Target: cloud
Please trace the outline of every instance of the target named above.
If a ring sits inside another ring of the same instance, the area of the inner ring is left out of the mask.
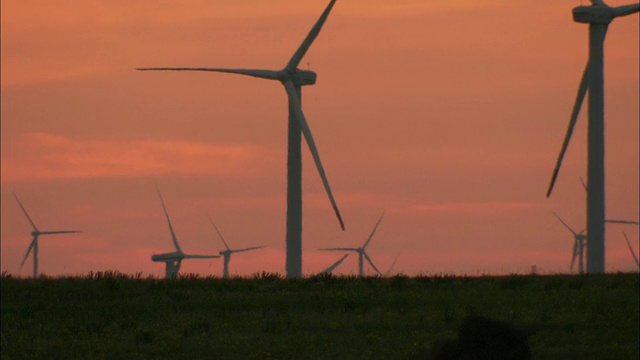
[[[140,139],[117,141],[110,141],[90,139],[81,140],[47,133],[37,132],[24,135],[11,150],[2,154],[2,182],[33,181],[106,177],[132,177],[155,176],[164,174],[233,176],[248,177],[264,171],[271,158],[268,150],[251,144],[223,145],[181,140],[162,140]]]

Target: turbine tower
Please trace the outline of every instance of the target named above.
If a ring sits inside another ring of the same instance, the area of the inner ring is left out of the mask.
[[[174,231],[161,194],[158,188],[157,189],[169,228],[176,251],[162,254],[154,254],[151,258],[153,262],[165,262],[165,275],[167,279],[176,279],[183,259],[199,259],[218,258],[221,256],[215,255],[205,255],[185,254],[181,249]]]
[[[580,233],[576,233],[571,227],[569,227],[555,212],[553,213],[564,226],[573,234],[574,238],[573,252],[571,261],[570,270],[573,271],[573,267],[577,256],[579,259],[579,273],[584,275],[584,250],[587,246],[587,236],[584,234],[585,230],[584,228]]]
[[[301,132],[308,145],[328,196],[342,229],[345,229],[343,221],[332,193],[320,159],[318,151],[301,107],[301,87],[315,84],[317,75],[312,71],[297,69],[298,65],[319,33],[331,10],[336,0],[331,0],[317,22],[283,69],[278,71],[257,69],[194,68],[177,67],[147,68],[140,68],[136,70],[171,71],[194,71],[217,72],[246,75],[263,79],[279,81],[283,84],[288,97],[289,106],[288,127],[287,195],[286,266],[287,277],[302,277],[302,191]]]
[[[223,237],[219,230],[211,218],[208,218],[215,229],[223,243],[226,249],[219,252],[223,257],[224,264],[223,269],[223,278],[228,279],[229,277],[229,272],[228,270],[231,254],[239,252],[244,252],[259,249],[265,248],[267,246],[258,246],[241,249],[231,249],[226,242]]]
[[[582,103],[588,88],[589,92],[588,113],[588,156],[587,173],[588,177],[587,198],[587,233],[589,237],[589,248],[587,254],[587,273],[605,273],[605,246],[604,242],[605,226],[605,194],[604,171],[604,84],[603,45],[608,26],[614,18],[632,14],[640,11],[640,4],[635,4],[616,7],[610,7],[601,0],[591,0],[592,6],[580,6],[573,9],[573,18],[575,22],[589,24],[589,58],[583,74],[565,138],[557,161],[547,193],[547,198],[551,194],[563,157],[568,145]]]
[[[48,231],[39,231],[30,217],[22,204],[14,192],[14,196],[23,212],[34,229],[31,233],[33,239],[20,265],[21,270],[30,253],[33,251],[33,278],[37,280],[38,274],[38,239],[40,235],[70,234],[71,233],[79,233],[82,231],[72,230]]]
[[[384,211],[376,223],[376,224],[372,232],[369,237],[363,245],[363,246],[356,248],[324,248],[318,249],[324,251],[345,251],[354,252],[358,253],[359,274],[360,278],[364,276],[364,258],[368,262],[375,271],[380,275],[382,274],[373,263],[368,255],[365,250],[367,246],[370,242],[376,231],[384,215]]]

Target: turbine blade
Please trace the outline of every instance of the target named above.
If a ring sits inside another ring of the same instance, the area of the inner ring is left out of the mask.
[[[243,248],[244,249],[231,250],[233,253],[244,252],[259,249],[266,248],[266,246],[253,246],[255,247]]]
[[[573,249],[573,253],[570,268],[571,271],[573,271],[575,260],[578,254],[578,241],[576,238],[574,241]]]
[[[284,70],[291,71],[295,70],[304,56],[315,39],[319,33],[331,10],[336,0],[331,0],[330,2],[316,23],[310,31],[300,46],[296,51],[286,66]]]
[[[219,230],[215,224],[212,220],[210,216],[209,219],[211,223],[217,232],[219,236],[227,250],[231,250],[227,244]]]
[[[384,211],[383,211],[374,228],[372,232],[369,237],[365,243],[362,247],[364,249],[368,245],[375,233],[385,213]]]
[[[321,248],[317,250],[324,251],[353,251],[357,252],[359,250],[356,248]]]
[[[587,185],[585,181],[584,181],[582,177],[579,178],[583,187],[586,192],[587,190]]]
[[[640,222],[636,221],[618,220],[605,220],[605,223],[614,223],[621,224],[636,225],[640,225]]]
[[[345,255],[332,265],[326,269],[321,272],[322,274],[326,274],[330,273],[336,268],[347,258],[349,254],[345,254]]]
[[[576,123],[581,106],[586,94],[588,86],[588,74],[589,62],[587,62],[582,77],[572,112],[567,130],[552,176],[547,192],[546,197],[548,198],[551,194],[560,169],[563,158],[565,154]]]
[[[553,213],[558,219],[567,229],[572,232],[574,236],[575,236],[579,235],[565,223],[554,211]]]
[[[319,154],[307,122],[301,108],[300,101],[295,87],[291,81],[287,81],[283,83],[287,92],[291,106],[300,125],[301,130],[303,133],[310,150],[328,196],[343,231],[345,230],[345,226],[332,193],[320,159]]]
[[[15,193],[13,194],[23,212],[32,226],[35,231],[39,231],[30,217],[22,204]]]
[[[29,247],[27,252],[24,257],[20,265],[20,269],[22,269],[23,266],[30,253],[34,247],[37,240],[37,236],[34,236],[34,237]]]
[[[387,271],[384,275],[386,277],[388,277],[391,272],[391,271],[395,265],[399,257],[400,253],[398,253],[391,265]]]
[[[178,243],[178,241],[173,228],[167,211],[161,194],[158,188],[157,187],[157,191],[161,201],[164,212],[165,213],[168,224],[171,234],[174,245],[176,249],[179,253],[183,253]]]
[[[155,68],[136,68],[136,70],[141,71],[189,71],[212,72],[216,72],[238,74],[250,76],[258,78],[273,80],[280,80],[282,77],[282,71],[265,70],[255,69],[236,69],[214,68],[196,68],[174,67],[159,67]]]
[[[190,255],[184,254],[184,258],[197,259],[203,259],[216,258],[220,258],[220,256],[218,255],[206,255],[188,254]]]
[[[635,254],[630,242],[625,232],[623,232],[623,236],[624,236],[630,251],[637,265],[640,267],[640,262],[638,258]]]
[[[367,261],[379,275],[383,275],[381,273],[373,263],[370,258],[366,252],[363,252],[363,254],[365,258]]]
[[[613,11],[614,18],[617,17],[629,15],[640,11],[640,4],[636,3],[637,4],[626,5],[615,7],[611,10]]]
[[[41,235],[58,234],[65,234],[76,233],[80,233],[83,231],[44,231],[46,232],[42,232],[38,233]]]

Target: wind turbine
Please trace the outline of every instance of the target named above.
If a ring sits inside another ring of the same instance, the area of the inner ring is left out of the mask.
[[[229,276],[228,268],[230,260],[231,254],[239,252],[243,252],[248,251],[265,248],[267,246],[258,246],[241,249],[231,249],[226,242],[223,237],[219,230],[210,217],[209,219],[211,223],[215,229],[223,243],[226,249],[219,252],[223,257],[224,262],[223,273],[223,278],[227,279]]]
[[[605,246],[604,242],[605,226],[604,146],[604,55],[603,50],[605,37],[609,23],[615,18],[632,14],[640,11],[640,4],[635,4],[616,7],[610,7],[600,0],[591,0],[592,6],[580,6],[573,9],[573,18],[575,22],[589,24],[589,58],[582,76],[569,124],[547,193],[547,198],[551,194],[562,160],[572,134],[580,108],[588,88],[589,92],[588,113],[588,155],[587,224],[587,234],[589,234],[589,249],[587,255],[588,273],[603,273],[605,269]]]
[[[37,280],[38,274],[38,239],[40,235],[70,234],[71,233],[79,233],[82,231],[72,230],[48,231],[39,231],[30,217],[22,204],[14,192],[14,196],[23,212],[34,229],[31,233],[33,239],[20,265],[21,270],[31,251],[33,251],[33,278]]]
[[[166,267],[165,270],[166,278],[171,279],[176,279],[183,259],[199,259],[218,258],[221,256],[215,255],[205,255],[185,254],[180,247],[168,214],[160,191],[157,189],[167,221],[171,235],[176,251],[162,254],[152,255],[152,261],[157,262],[164,262]]]
[[[388,277],[391,273],[391,272],[397,261],[400,255],[400,253],[398,253],[395,258],[394,260],[387,271],[385,272],[384,277]]]
[[[329,267],[321,272],[321,274],[329,274],[336,268],[347,258],[349,254],[346,254],[343,256],[337,261]]]
[[[303,134],[308,145],[328,196],[342,229],[346,229],[332,193],[320,159],[318,151],[301,107],[301,87],[315,84],[317,75],[312,71],[297,69],[298,65],[319,33],[336,0],[331,0],[319,19],[286,65],[282,70],[207,68],[166,67],[156,68],[140,68],[136,70],[147,71],[195,71],[218,72],[246,75],[263,79],[279,81],[283,84],[288,97],[289,106],[288,127],[287,196],[286,267],[287,277],[302,277],[302,192],[301,133]]]
[[[635,253],[627,236],[625,232],[623,232],[623,235],[627,243],[629,249],[634,259],[634,260],[640,270],[640,262],[635,254]]]
[[[366,241],[361,247],[355,248],[324,248],[318,249],[324,251],[347,251],[354,252],[358,253],[359,274],[360,278],[364,276],[364,258],[368,262],[375,271],[380,275],[382,275],[381,273],[373,263],[368,255],[365,250],[367,246],[370,242],[376,231],[384,215],[384,211],[376,223],[376,224],[372,232]]]
[[[579,273],[582,274],[584,273],[584,250],[587,245],[587,237],[584,229],[579,233],[577,233],[570,227],[554,212],[553,214],[557,217],[560,222],[572,233],[574,237],[574,241],[572,258],[570,268],[572,272],[576,257],[580,258],[579,259]]]

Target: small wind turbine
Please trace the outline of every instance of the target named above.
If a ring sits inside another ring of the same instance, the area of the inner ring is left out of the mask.
[[[368,255],[365,250],[367,246],[370,242],[376,231],[384,215],[384,210],[369,237],[363,245],[363,246],[356,248],[323,248],[318,250],[327,251],[347,251],[354,252],[358,253],[359,274],[360,278],[364,276],[364,258],[368,262],[375,271],[380,275],[382,275],[381,273],[373,263]]]
[[[223,278],[227,279],[229,276],[228,268],[230,260],[231,254],[239,252],[244,252],[259,249],[265,248],[267,246],[258,246],[241,249],[231,249],[226,242],[215,224],[210,217],[208,218],[215,229],[223,243],[226,249],[219,252],[223,257],[224,262],[223,273]]]
[[[639,269],[640,269],[640,262],[637,256],[636,256],[632,246],[625,232],[623,232],[623,235],[627,243],[629,249],[633,258]]]
[[[39,231],[30,217],[22,204],[14,192],[14,196],[23,212],[34,229],[31,233],[33,239],[20,265],[21,270],[31,251],[33,251],[33,278],[37,280],[38,274],[38,239],[40,235],[70,234],[71,233],[79,233],[82,231],[72,230],[48,231]]]
[[[600,0],[591,0],[592,6],[580,6],[573,9],[573,18],[575,22],[589,24],[589,58],[582,76],[569,124],[546,196],[550,196],[577,119],[578,114],[586,93],[589,89],[588,124],[588,163],[587,168],[588,178],[587,201],[587,231],[589,235],[588,266],[588,273],[603,273],[605,269],[605,211],[604,156],[604,55],[603,50],[605,37],[609,23],[615,18],[632,14],[640,11],[640,4],[635,4],[616,7],[610,7]]]
[[[584,229],[579,233],[576,232],[570,227],[554,212],[553,214],[557,217],[560,222],[572,233],[574,237],[574,241],[572,258],[570,268],[572,272],[576,257],[580,258],[579,259],[579,273],[582,274],[584,273],[584,250],[587,245],[587,237]]]
[[[343,256],[337,261],[329,267],[321,272],[321,274],[329,274],[336,268],[347,258],[349,254],[346,254]]]
[[[140,68],[136,70],[179,71],[193,71],[220,72],[245,75],[270,80],[276,80],[283,84],[288,97],[289,104],[288,139],[287,188],[286,272],[288,277],[302,277],[302,196],[301,131],[304,136],[310,150],[328,196],[342,229],[345,229],[343,221],[332,193],[308,124],[301,107],[301,86],[315,84],[317,75],[309,70],[303,70],[296,68],[319,33],[331,10],[336,0],[331,0],[315,25],[286,65],[282,70],[240,69],[208,68],[165,67],[157,68]]]
[[[218,258],[221,256],[215,255],[207,255],[185,254],[181,249],[174,231],[161,194],[158,188],[157,190],[167,221],[171,235],[176,251],[162,254],[152,255],[151,259],[155,262],[164,262],[166,267],[165,272],[167,279],[176,279],[183,259],[199,259]]]

